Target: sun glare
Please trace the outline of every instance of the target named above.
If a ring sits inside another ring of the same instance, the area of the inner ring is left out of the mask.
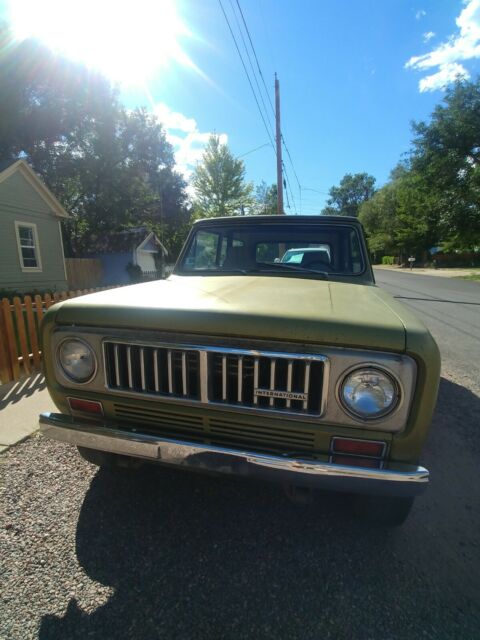
[[[142,85],[159,70],[173,63],[196,68],[181,46],[181,40],[192,35],[179,16],[174,0],[77,0],[10,0],[10,18],[15,38],[37,37],[54,50],[100,71],[114,81],[129,85]]]

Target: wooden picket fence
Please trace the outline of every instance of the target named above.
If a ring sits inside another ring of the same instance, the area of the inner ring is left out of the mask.
[[[40,327],[44,313],[51,306],[62,300],[108,289],[113,287],[96,288],[72,291],[34,296],[17,297],[11,301],[7,298],[3,298],[0,304],[0,382],[5,383],[41,370]]]
[[[99,259],[79,258],[66,258],[65,262],[68,286],[72,289],[82,289],[87,286],[93,287],[100,286],[103,278],[103,270],[101,261]]]

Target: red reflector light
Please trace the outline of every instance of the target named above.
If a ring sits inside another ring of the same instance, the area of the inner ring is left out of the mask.
[[[371,468],[380,468],[383,461],[375,459],[343,455],[333,455],[331,458],[331,462],[335,464],[350,466],[362,467]]]
[[[87,400],[78,398],[73,398],[69,397],[68,400],[70,407],[72,411],[79,411],[81,412],[99,415],[103,415],[103,408],[101,403],[96,401]]]
[[[332,453],[339,453],[353,455],[370,456],[379,458],[383,456],[386,447],[384,442],[364,440],[359,440],[343,438],[332,438]]]

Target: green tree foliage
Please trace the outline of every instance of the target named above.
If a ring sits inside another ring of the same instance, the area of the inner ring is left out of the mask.
[[[392,172],[389,182],[368,201],[362,204],[359,216],[368,234],[370,247],[373,252],[387,253],[394,252],[404,258],[407,253],[426,257],[428,249],[440,243],[451,249],[475,250],[480,244],[480,80],[475,82],[459,81],[446,92],[443,102],[435,108],[429,123],[413,124],[414,139],[412,152],[408,161],[398,165]]]
[[[433,218],[429,217],[430,205],[428,195],[422,176],[413,171],[406,169],[404,165],[399,165],[392,172],[390,181],[382,188],[375,193],[372,198],[361,205],[359,216],[368,236],[370,250],[375,254],[396,253],[403,257],[407,254],[422,254],[437,241],[437,227]]]
[[[329,193],[330,197],[327,201],[327,205],[322,212],[323,215],[333,215],[358,216],[360,206],[364,202],[370,199],[373,195],[375,191],[375,178],[366,173],[358,173],[356,174],[345,174],[341,180],[339,186],[334,186],[330,188]]]
[[[372,198],[361,205],[359,216],[360,221],[363,225],[368,237],[369,245],[370,250],[375,254],[380,253],[387,253],[394,250],[396,245],[394,231],[397,222],[396,217],[396,205],[395,190],[392,185],[388,185],[378,191]]]
[[[268,186],[266,182],[262,181],[255,189],[255,203],[253,207],[253,213],[260,215],[277,215],[277,185],[275,184]]]
[[[71,256],[88,250],[90,237],[128,226],[165,221],[170,225],[183,224],[188,215],[185,208],[186,199],[184,179],[175,171],[173,148],[166,140],[164,127],[143,108],[129,112],[120,105],[116,92],[106,79],[82,66],[61,58],[36,41],[26,40],[19,44],[13,42],[7,28],[0,28],[0,163],[24,156],[72,216],[65,226],[66,247]]]
[[[423,122],[413,125],[414,134],[412,160],[412,170],[421,175],[431,195],[431,204],[437,217],[443,237],[456,240],[459,246],[469,248],[480,245],[480,78],[475,82],[457,81],[454,86],[448,89],[442,103],[436,107],[428,124]]]
[[[202,157],[195,170],[192,182],[195,192],[195,200],[194,205],[196,217],[211,217],[237,215],[241,213],[242,207],[246,209],[252,205],[252,185],[245,183],[245,167],[243,161],[234,157],[226,144],[222,144],[218,135],[211,135]]]

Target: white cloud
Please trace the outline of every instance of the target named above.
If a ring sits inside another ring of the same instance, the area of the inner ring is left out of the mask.
[[[188,117],[181,113],[173,111],[164,103],[157,103],[153,109],[154,113],[165,127],[167,140],[171,143],[174,148],[177,168],[183,175],[188,182],[191,177],[194,169],[197,162],[201,160],[205,147],[208,142],[211,132],[201,132],[198,127],[196,120]],[[226,144],[228,140],[227,134],[223,133],[218,135],[222,144]],[[192,196],[191,190],[188,190]]]
[[[420,80],[419,87],[421,92],[441,89],[454,80],[458,76],[469,79],[470,75],[461,62],[480,57],[480,0],[469,0],[464,8],[456,19],[456,22],[459,32],[450,36],[447,40],[428,53],[410,58],[404,67],[422,71],[430,71],[437,69]]]
[[[416,20],[419,20],[425,16],[426,16],[426,11],[422,9],[421,9],[416,12],[415,17]]]
[[[461,64],[455,63],[449,63],[441,65],[440,64],[439,71],[434,74],[429,75],[421,79],[419,83],[420,92],[440,90],[455,81],[458,76],[467,79],[471,78],[468,72]]]
[[[423,42],[426,43],[430,41],[436,34],[432,31],[430,31],[423,34]]]

